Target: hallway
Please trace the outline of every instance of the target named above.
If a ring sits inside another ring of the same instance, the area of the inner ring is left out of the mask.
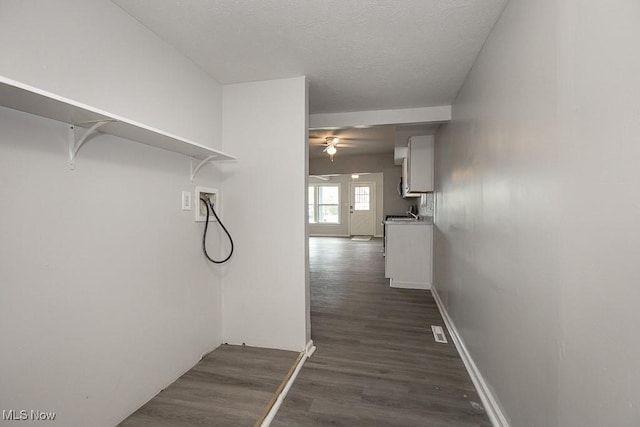
[[[384,277],[384,260],[381,240],[353,241],[343,238],[310,238],[311,308],[312,338],[318,350],[305,364],[272,424],[279,427],[292,426],[487,426],[491,425],[450,337],[448,345],[434,342],[430,325],[445,326],[430,291],[392,289]]]

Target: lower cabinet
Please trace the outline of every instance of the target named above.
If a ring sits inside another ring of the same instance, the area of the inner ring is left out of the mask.
[[[386,224],[386,245],[385,268],[385,277],[390,279],[390,286],[398,288],[423,289],[431,289],[432,283],[433,257],[433,224],[418,223]]]

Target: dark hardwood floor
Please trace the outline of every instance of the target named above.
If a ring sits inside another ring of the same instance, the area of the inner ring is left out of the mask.
[[[120,424],[121,427],[218,426],[224,427],[233,426],[253,427],[298,356],[297,352],[240,346],[223,345],[202,359],[199,363]]]
[[[273,427],[354,426],[491,426],[454,345],[434,342],[430,325],[444,325],[430,291],[391,289],[385,276],[381,240],[357,241],[341,238],[310,238],[310,247],[312,338],[318,349],[305,364],[273,422]],[[253,426],[260,417],[265,407],[298,356],[296,352],[224,345],[215,350],[170,386],[121,423],[121,427],[174,426]]]
[[[430,325],[445,326],[430,291],[392,289],[384,277],[384,261],[381,240],[353,241],[343,238],[310,238],[312,337],[317,348],[315,353],[305,364],[273,422],[273,427],[328,426],[491,426],[464,366],[448,334],[449,344],[435,343]]]

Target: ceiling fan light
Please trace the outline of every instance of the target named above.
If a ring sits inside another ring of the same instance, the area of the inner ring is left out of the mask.
[[[336,154],[337,150],[334,146],[329,146],[326,151],[329,155],[333,155]]]

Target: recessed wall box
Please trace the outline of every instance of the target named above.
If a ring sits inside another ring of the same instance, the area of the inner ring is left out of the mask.
[[[195,222],[205,222],[206,220],[207,210],[204,204],[201,200],[202,199],[206,200],[207,202],[211,201],[219,216],[220,214],[219,197],[219,193],[217,189],[198,186],[195,190],[195,197],[194,202],[196,207],[195,212]],[[210,211],[209,220],[210,222],[215,221],[215,216]]]

